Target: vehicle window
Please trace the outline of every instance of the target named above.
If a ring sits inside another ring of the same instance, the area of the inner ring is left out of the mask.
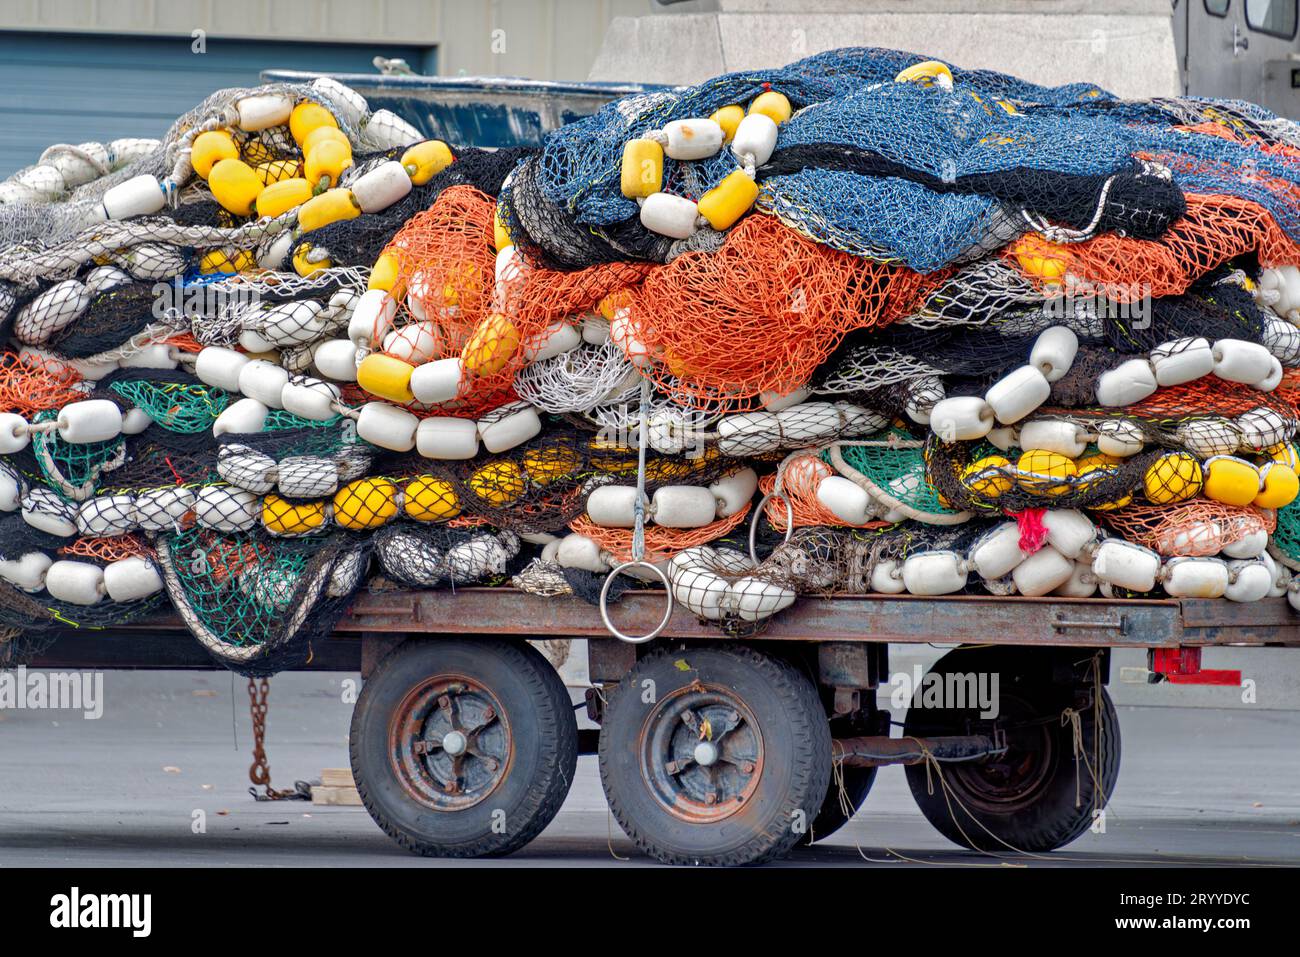
[[[1295,38],[1297,23],[1297,0],[1246,0],[1245,8],[1247,23],[1250,29],[1287,39]]]
[[[1223,17],[1227,14],[1232,0],[1204,0],[1204,6],[1207,13],[1217,17]]]

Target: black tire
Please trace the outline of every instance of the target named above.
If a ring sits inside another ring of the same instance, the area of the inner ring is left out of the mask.
[[[831,748],[829,725],[814,684],[794,667],[743,645],[654,652],[641,660],[610,697],[603,719],[599,745],[599,770],[609,805],[620,826],[641,850],[663,863],[729,866],[761,863],[786,854],[803,835],[825,800],[830,776]],[[717,746],[718,756],[700,764],[697,749],[708,742]],[[680,759],[683,769],[669,767]]]
[[[403,642],[384,659],[365,684],[353,714],[350,741],[351,765],[362,802],[376,823],[401,846],[423,856],[461,858],[507,855],[529,843],[555,816],[569,791],[576,767],[578,734],[570,697],[556,672],[539,652],[526,644],[491,639],[416,639]],[[463,763],[459,764],[443,730],[460,728],[468,744],[457,743]]]
[[[1094,700],[1092,683],[1054,683],[1050,669],[1027,653],[994,649],[958,649],[936,662],[932,674],[995,673],[999,675],[999,714],[996,720],[1007,727],[1008,754],[983,762],[941,764],[951,795],[932,778],[933,793],[929,793],[925,764],[906,766],[908,785],[922,813],[946,838],[965,848],[995,853],[1046,852],[1064,846],[1083,834],[1093,823],[1094,781],[1086,763],[1074,761],[1074,728],[1060,718],[1066,708],[1074,708],[1079,716],[1084,755],[1099,771],[1098,804],[1103,808],[1113,792],[1120,764],[1120,738],[1117,714],[1105,687],[1097,687],[1099,701]],[[979,708],[912,708],[905,719],[904,735],[922,737],[980,733],[992,724],[978,715]]]
[[[843,828],[862,806],[876,778],[878,768],[868,768],[845,766],[841,768],[844,793],[842,797],[833,772],[825,798],[807,833],[803,835],[798,843],[803,846],[824,840]],[[848,802],[847,814],[843,803]]]

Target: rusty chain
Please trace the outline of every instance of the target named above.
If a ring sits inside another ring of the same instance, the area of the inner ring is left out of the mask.
[[[250,702],[250,714],[254,736],[253,762],[249,770],[249,778],[253,786],[248,790],[257,801],[311,800],[310,784],[298,781],[293,789],[277,790],[271,786],[271,773],[264,746],[266,716],[268,711],[269,680],[265,677],[258,681],[250,677],[247,685]],[[264,789],[260,794],[259,787]]]

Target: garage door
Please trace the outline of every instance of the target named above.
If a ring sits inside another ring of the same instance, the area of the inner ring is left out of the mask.
[[[37,160],[47,146],[60,142],[104,141],[127,136],[161,137],[175,117],[201,102],[210,92],[223,87],[257,85],[260,70],[274,68],[336,72],[374,72],[373,56],[402,57],[418,71],[433,72],[432,49],[418,47],[264,42],[208,38],[206,54],[192,54],[190,37],[144,37],[97,34],[65,35],[0,31],[0,179]]]

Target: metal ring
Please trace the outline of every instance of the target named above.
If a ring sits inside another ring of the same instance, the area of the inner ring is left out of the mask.
[[[674,600],[671,584],[665,572],[657,566],[645,560],[635,560],[622,563],[612,569],[606,578],[601,590],[599,607],[603,623],[611,635],[625,642],[636,644],[648,642],[658,637],[668,625],[674,610]],[[612,583],[619,574],[634,566],[639,566],[651,569],[660,579],[664,585],[667,602],[662,620],[654,630],[643,636],[630,636],[620,631],[611,621],[608,610],[608,594]]]
[[[759,518],[764,512],[767,502],[774,497],[778,497],[786,504],[787,524],[783,545],[791,540],[794,522],[793,506],[787,494],[775,490],[765,494],[754,511],[751,520],[748,539],[750,559],[755,567],[761,563],[756,554],[756,541],[757,525]]]

